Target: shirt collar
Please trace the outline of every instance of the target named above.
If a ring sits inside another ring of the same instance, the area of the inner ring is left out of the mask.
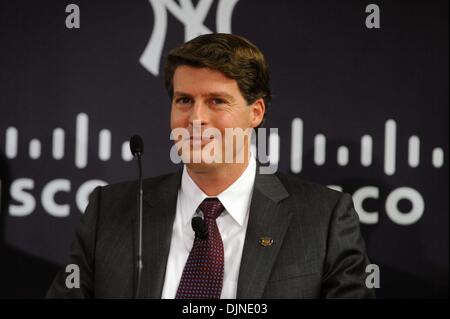
[[[249,163],[244,171],[238,179],[220,194],[216,196],[221,202],[225,209],[240,226],[243,226],[250,205],[255,177],[256,169],[256,160],[251,152]],[[187,171],[186,165],[184,165],[181,184],[181,193],[180,191],[182,209],[181,210],[183,227],[189,224],[197,209],[204,199],[208,197],[195,183],[189,175]]]

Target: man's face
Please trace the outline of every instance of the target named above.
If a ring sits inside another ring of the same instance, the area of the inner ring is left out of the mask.
[[[265,109],[263,100],[259,99],[251,105],[247,104],[239,89],[237,82],[218,71],[207,68],[198,68],[187,66],[179,66],[176,70],[173,77],[173,97],[171,111],[171,129],[182,128],[189,130],[191,140],[185,142],[190,144],[191,154],[190,164],[187,163],[188,167],[200,169],[220,165],[216,163],[209,164],[201,163],[193,164],[192,156],[195,151],[192,147],[197,142],[201,149],[212,146],[207,144],[218,142],[215,138],[203,138],[194,143],[192,137],[196,138],[195,134],[194,123],[201,128],[200,134],[209,128],[214,128],[220,131],[221,137],[220,144],[224,159],[225,146],[225,128],[240,128],[245,131],[258,126],[262,121]],[[248,152],[248,137],[243,145],[233,146],[233,158],[241,152]]]

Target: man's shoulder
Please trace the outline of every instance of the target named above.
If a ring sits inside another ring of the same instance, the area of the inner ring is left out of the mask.
[[[322,204],[327,203],[330,205],[335,205],[340,199],[343,195],[343,193],[332,189],[319,183],[307,180],[293,174],[288,174],[280,172],[274,173],[286,189],[289,195],[293,196],[298,199],[305,203],[316,204],[319,200]]]
[[[292,174],[278,173],[274,173],[278,178],[285,188],[289,195],[285,200],[287,205],[289,205],[298,217],[302,224],[316,225],[315,227],[326,229],[328,227],[330,220],[334,215],[336,211],[339,207],[348,207],[352,202],[351,196],[347,194],[332,189],[319,183],[306,180],[298,176]]]

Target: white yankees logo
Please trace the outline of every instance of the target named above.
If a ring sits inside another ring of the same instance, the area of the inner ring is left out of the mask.
[[[159,66],[166,36],[167,26],[167,10],[185,26],[185,42],[197,36],[214,32],[204,25],[205,20],[214,0],[200,0],[195,8],[191,0],[180,0],[180,5],[174,0],[149,0],[154,12],[154,24],[152,34],[148,43],[143,53],[140,58],[140,63],[156,77],[159,73]],[[216,32],[223,33],[231,33],[231,20],[234,7],[239,0],[219,0],[216,13]]]

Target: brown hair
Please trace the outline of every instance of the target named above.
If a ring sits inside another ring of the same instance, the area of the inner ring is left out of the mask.
[[[208,34],[199,36],[170,51],[164,66],[164,76],[165,86],[170,98],[173,98],[173,78],[176,68],[182,65],[186,65],[199,68],[204,67],[219,71],[229,78],[236,80],[241,93],[249,105],[253,103],[259,98],[263,98],[266,108],[269,106],[271,99],[269,68],[265,58],[261,51],[254,45],[243,37],[230,34],[217,33],[213,34]]]

